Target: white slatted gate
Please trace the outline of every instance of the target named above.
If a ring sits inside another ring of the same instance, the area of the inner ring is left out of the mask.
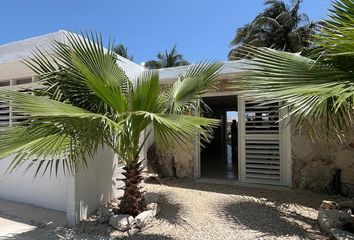
[[[239,173],[241,182],[273,185],[290,186],[291,159],[290,146],[290,126],[277,123],[279,119],[278,104],[273,104],[261,106],[246,100],[238,96],[239,142]]]

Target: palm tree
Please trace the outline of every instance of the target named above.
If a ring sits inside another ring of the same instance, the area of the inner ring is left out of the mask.
[[[34,58],[26,62],[38,75],[43,87],[35,96],[0,88],[0,98],[11,103],[13,111],[25,114],[27,120],[0,131],[0,158],[15,154],[10,169],[26,164],[37,167],[36,173],[49,171],[58,172],[59,168],[72,174],[82,167],[86,166],[88,159],[94,155],[99,145],[105,145],[114,150],[124,164],[124,194],[120,206],[120,211],[135,216],[143,210],[144,202],[140,187],[142,167],[139,157],[142,147],[150,133],[154,134],[155,142],[160,149],[179,147],[183,149],[190,140],[200,136],[201,140],[210,138],[213,128],[219,121],[191,115],[192,110],[197,108],[200,96],[215,84],[221,65],[216,63],[204,63],[191,66],[188,71],[164,91],[159,88],[159,74],[155,71],[145,71],[136,79],[130,80],[116,62],[115,56],[110,46],[107,50],[102,47],[102,41],[100,37],[87,34],[82,37],[72,34],[67,34],[68,44],[53,42],[55,54],[48,56],[44,51],[38,50]],[[140,135],[149,128],[144,140],[139,143]]]
[[[169,53],[166,49],[164,53],[160,52],[159,52],[157,56],[158,60],[152,60],[145,62],[145,66],[150,69],[157,69],[173,67],[189,65],[190,63],[187,61],[183,59],[183,55],[179,54],[176,49],[176,45],[175,44]]]
[[[328,20],[326,20],[318,35],[314,36],[313,44],[319,47],[310,52],[310,57],[305,57],[298,54],[292,54],[266,48],[245,47],[246,54],[250,55],[252,59],[247,65],[247,72],[243,78],[243,93],[254,97],[262,101],[266,99],[275,99],[283,103],[283,108],[288,109],[288,116],[298,124],[307,122],[318,129],[315,133],[319,133],[318,128],[325,130],[326,136],[333,136],[344,137],[353,123],[354,91],[354,17],[354,0],[337,0],[332,3],[332,9]]]
[[[128,50],[126,46],[122,44],[119,44],[113,47],[113,52],[119,55],[120,56],[125,58],[131,61],[134,61],[134,56],[128,54]]]
[[[309,22],[309,19],[307,15],[303,13],[299,14],[299,10],[302,0],[296,0],[291,7],[286,5],[283,1],[277,0],[266,0],[264,4],[268,7],[261,13],[249,24],[244,25],[242,28],[237,29],[236,34],[230,44],[234,48],[230,51],[228,56],[229,60],[234,60],[245,57],[240,52],[242,49],[244,44],[260,47],[266,47],[288,52],[300,52],[305,47],[310,47],[309,41],[310,37],[317,29],[317,24],[313,22]]]

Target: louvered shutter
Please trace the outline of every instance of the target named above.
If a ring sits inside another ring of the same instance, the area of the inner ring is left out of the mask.
[[[242,182],[277,185],[286,185],[285,170],[286,165],[283,152],[281,148],[282,144],[281,130],[278,121],[280,117],[278,109],[280,104],[274,103],[266,105],[260,105],[256,103],[239,98],[239,140],[240,173]]]
[[[5,127],[11,124],[11,125],[26,120],[26,115],[19,113],[15,111],[11,108],[11,104],[8,103],[10,102],[0,101],[0,128]],[[30,89],[33,89],[33,82],[35,78],[36,77],[25,77],[27,78],[12,79],[10,80],[0,81],[0,87],[1,87],[14,90],[25,93],[30,94],[32,93]]]
[[[8,102],[2,101],[0,101],[0,128],[8,126],[10,123],[11,116],[10,109]],[[7,81],[1,81],[0,83],[0,87],[9,88],[10,86],[10,80],[5,80]]]
[[[20,123],[28,119],[26,115],[26,114],[21,113],[16,111],[12,108],[11,109],[11,124],[13,125],[17,125],[15,124]],[[27,89],[23,89],[14,87],[14,89],[20,92],[28,94],[32,94],[32,92],[31,91]]]
[[[10,111],[9,106],[6,102],[2,101],[0,101],[0,128],[8,126],[10,123]]]

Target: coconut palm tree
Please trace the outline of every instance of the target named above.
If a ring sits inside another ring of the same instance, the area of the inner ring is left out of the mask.
[[[98,36],[84,34],[85,38],[72,34],[67,34],[68,44],[53,42],[54,54],[49,56],[44,51],[38,50],[33,58],[26,62],[38,75],[43,88],[35,96],[0,88],[0,100],[10,102],[13,111],[26,115],[26,120],[0,131],[0,158],[15,154],[9,169],[14,169],[24,164],[37,168],[37,173],[49,171],[57,172],[62,169],[66,172],[73,174],[83,167],[87,166],[88,161],[95,153],[99,146],[104,145],[114,150],[124,164],[125,188],[119,211],[135,216],[140,213],[144,205],[143,197],[140,188],[142,167],[139,158],[142,147],[150,133],[154,134],[155,142],[159,148],[184,148],[189,141],[198,137],[208,140],[214,126],[219,123],[215,120],[191,115],[192,110],[197,108],[199,97],[215,84],[221,65],[216,63],[205,63],[191,66],[188,71],[169,87],[162,91],[159,86],[159,74],[155,71],[145,71],[136,79],[128,79],[123,70],[117,65],[115,56],[110,45],[108,49],[102,48],[102,39]],[[138,141],[144,131],[148,131],[142,141]]]
[[[299,10],[302,0],[298,0],[294,1],[292,6],[287,6],[283,1],[277,0],[266,0],[264,4],[268,7],[261,13],[249,24],[244,25],[242,28],[237,29],[236,34],[229,46],[235,47],[229,52],[229,60],[234,60],[245,57],[240,51],[244,44],[260,47],[266,47],[288,52],[300,52],[305,47],[310,46],[309,41],[310,36],[316,31],[318,25],[314,22],[310,22],[308,16],[303,13],[299,14]]]
[[[119,44],[113,47],[113,52],[131,61],[134,61],[134,56],[128,54],[128,50],[126,46],[122,44]]]
[[[316,124],[317,127],[322,126],[326,134],[344,137],[353,123],[354,89],[354,0],[337,0],[332,3],[329,19],[324,21],[323,26],[312,42],[319,47],[310,52],[310,57],[305,57],[298,54],[293,54],[266,48],[245,47],[246,55],[253,57],[246,68],[247,72],[243,79],[243,93],[252,96],[257,99],[276,99],[283,103],[283,108],[288,109],[288,115],[297,123],[301,125],[306,119],[308,123]]]
[[[157,56],[158,60],[152,60],[145,62],[145,66],[150,69],[158,69],[172,67],[183,66],[191,64],[187,61],[183,59],[183,55],[179,54],[176,49],[176,45],[175,44],[169,53],[166,49],[164,53],[163,52],[159,52]]]

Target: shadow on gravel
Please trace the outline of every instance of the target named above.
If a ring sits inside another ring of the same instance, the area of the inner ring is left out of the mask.
[[[40,227],[35,229],[21,233],[9,235],[10,236],[0,236],[0,240],[43,240],[58,240],[63,238],[60,238],[61,234],[58,235],[58,233],[56,228],[44,227]]]
[[[165,193],[147,192],[146,194],[149,199],[157,199],[160,210],[156,217],[157,220],[163,221],[173,225],[181,225],[181,226],[185,224],[185,220],[183,219],[183,215],[185,214],[181,206],[183,206],[181,204],[173,200],[173,197],[169,194]]]
[[[232,223],[240,229],[240,226],[245,229],[257,231],[264,234],[257,237],[262,238],[269,236],[279,238],[284,237],[295,236],[301,239],[312,239],[314,240],[319,238],[319,231],[315,229],[304,229],[303,225],[316,226],[317,222],[313,219],[304,216],[295,212],[291,212],[284,207],[278,207],[278,206],[269,204],[269,202],[260,201],[256,201],[253,199],[245,199],[245,201],[239,202],[229,202],[221,205],[218,212],[218,216],[225,221]]]
[[[27,233],[23,233],[12,237],[0,238],[2,240],[58,240],[109,240],[118,239],[141,240],[173,240],[173,238],[159,234],[145,234],[142,232],[131,236],[127,236],[111,237],[109,235],[99,234],[90,234],[86,233],[86,234],[73,233],[69,235],[64,236],[57,233],[54,231],[50,232],[49,233],[47,229],[45,233],[45,230],[34,233],[34,232]]]
[[[245,187],[233,185],[212,184],[206,183],[195,182],[190,180],[174,179],[163,179],[163,184],[167,186],[174,187],[182,188],[191,189],[202,191],[211,192],[234,195],[238,195],[243,197],[264,198],[268,201],[274,202],[277,206],[281,207],[293,205],[298,205],[314,209],[318,209],[321,204],[323,199],[330,200],[337,198],[334,196],[307,191],[288,189],[290,190],[270,190],[266,189]]]

